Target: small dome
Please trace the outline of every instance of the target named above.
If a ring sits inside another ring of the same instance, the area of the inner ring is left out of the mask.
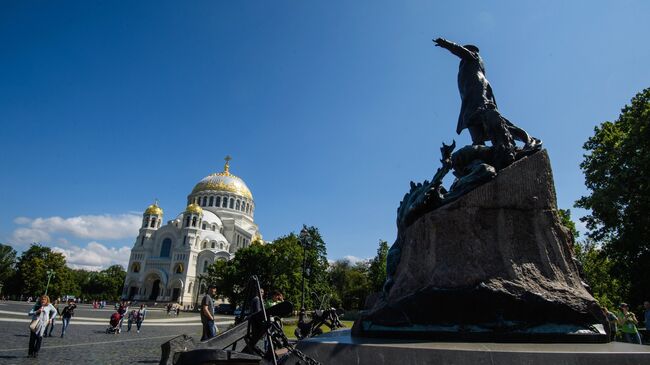
[[[146,215],[163,215],[163,210],[159,207],[157,203],[155,203],[147,207],[144,213]]]
[[[202,209],[199,205],[192,203],[193,204],[189,204],[186,209],[185,212],[190,213],[201,215],[203,214],[203,210]]]
[[[229,172],[229,165],[230,157],[227,157],[223,172],[210,174],[212,175],[207,176],[197,183],[193,189],[191,194],[206,191],[222,191],[234,193],[252,200],[252,194],[242,179],[234,175]]]

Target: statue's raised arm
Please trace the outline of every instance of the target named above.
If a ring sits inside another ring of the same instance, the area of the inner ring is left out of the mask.
[[[478,48],[475,52],[463,46],[461,46],[453,42],[447,40],[443,38],[437,38],[433,40],[436,46],[449,50],[453,54],[462,59],[467,59],[478,60],[478,54],[477,56]]]

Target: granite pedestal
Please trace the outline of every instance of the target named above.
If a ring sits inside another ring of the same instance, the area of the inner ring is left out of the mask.
[[[298,342],[297,348],[324,365],[332,364],[337,365],[366,364],[384,365],[395,364],[402,365],[439,364],[470,365],[515,364],[538,365],[650,365],[650,346],[638,345],[616,342],[597,344],[547,344],[525,343],[488,343],[430,342],[424,341],[351,337],[348,329],[333,332]]]

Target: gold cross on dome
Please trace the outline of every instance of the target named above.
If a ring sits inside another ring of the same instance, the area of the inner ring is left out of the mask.
[[[226,162],[224,166],[224,172],[228,174],[229,174],[229,161],[232,160],[232,157],[228,155],[223,159],[226,161]]]

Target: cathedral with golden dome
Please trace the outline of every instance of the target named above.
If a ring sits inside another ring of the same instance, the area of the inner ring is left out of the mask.
[[[232,159],[227,155],[224,170],[207,176],[197,183],[187,198],[187,206],[185,211],[163,225],[163,210],[157,202],[148,207],[143,214],[142,225],[131,252],[123,293],[124,298],[130,300],[162,302],[172,302],[186,305],[194,303],[200,290],[198,279],[200,275],[206,273],[209,266],[217,260],[230,260],[236,251],[257,241],[263,243],[258,227],[253,221],[255,206],[252,194],[242,179],[230,173],[229,161]]]

